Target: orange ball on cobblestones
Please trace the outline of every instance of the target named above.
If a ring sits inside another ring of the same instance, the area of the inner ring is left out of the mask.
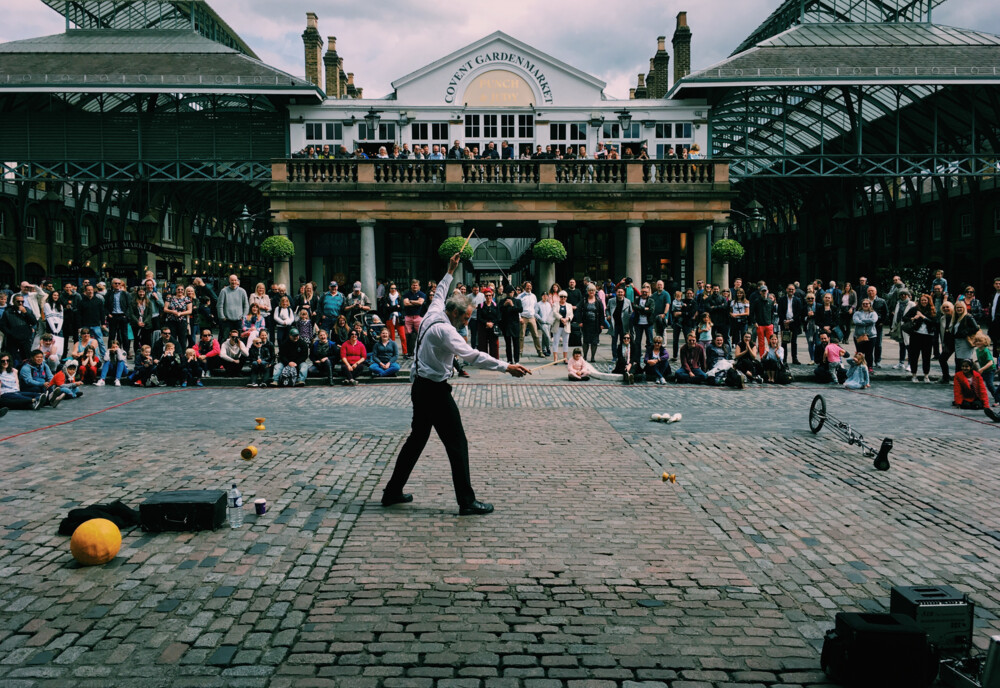
[[[120,529],[108,519],[98,518],[86,521],[76,528],[71,538],[70,548],[73,556],[78,562],[86,566],[101,565],[110,561],[116,556],[120,549],[122,541]]]

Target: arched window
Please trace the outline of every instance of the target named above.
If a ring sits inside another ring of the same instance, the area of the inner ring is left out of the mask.
[[[494,260],[498,262],[511,261],[511,255],[509,249],[503,244],[496,240],[488,240],[477,247],[474,252],[472,261],[485,261]]]

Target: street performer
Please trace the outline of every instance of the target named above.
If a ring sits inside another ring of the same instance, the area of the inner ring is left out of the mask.
[[[453,361],[456,356],[466,362],[485,369],[505,371],[518,378],[531,373],[528,368],[515,364],[508,364],[470,347],[457,330],[466,326],[474,308],[474,300],[458,292],[447,298],[454,273],[460,262],[460,252],[450,258],[447,273],[438,284],[432,301],[417,333],[410,376],[413,417],[410,435],[399,452],[391,479],[384,490],[381,502],[386,507],[412,501],[413,496],[402,491],[429,438],[433,426],[447,451],[460,515],[478,515],[492,513],[492,504],[477,501],[471,483],[467,442],[458,408],[452,397],[449,380],[453,372]]]

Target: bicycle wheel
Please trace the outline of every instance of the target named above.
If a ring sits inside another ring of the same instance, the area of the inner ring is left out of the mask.
[[[811,431],[815,434],[821,430],[827,417],[825,400],[822,395],[816,395],[812,401],[810,408],[809,419],[809,426]]]

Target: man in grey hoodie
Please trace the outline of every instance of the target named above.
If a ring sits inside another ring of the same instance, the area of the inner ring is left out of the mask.
[[[222,289],[218,295],[217,314],[219,322],[220,340],[224,340],[224,335],[228,335],[229,331],[234,328],[241,332],[241,320],[249,311],[249,303],[246,291],[239,286],[239,278],[235,275],[229,275],[229,285]]]

